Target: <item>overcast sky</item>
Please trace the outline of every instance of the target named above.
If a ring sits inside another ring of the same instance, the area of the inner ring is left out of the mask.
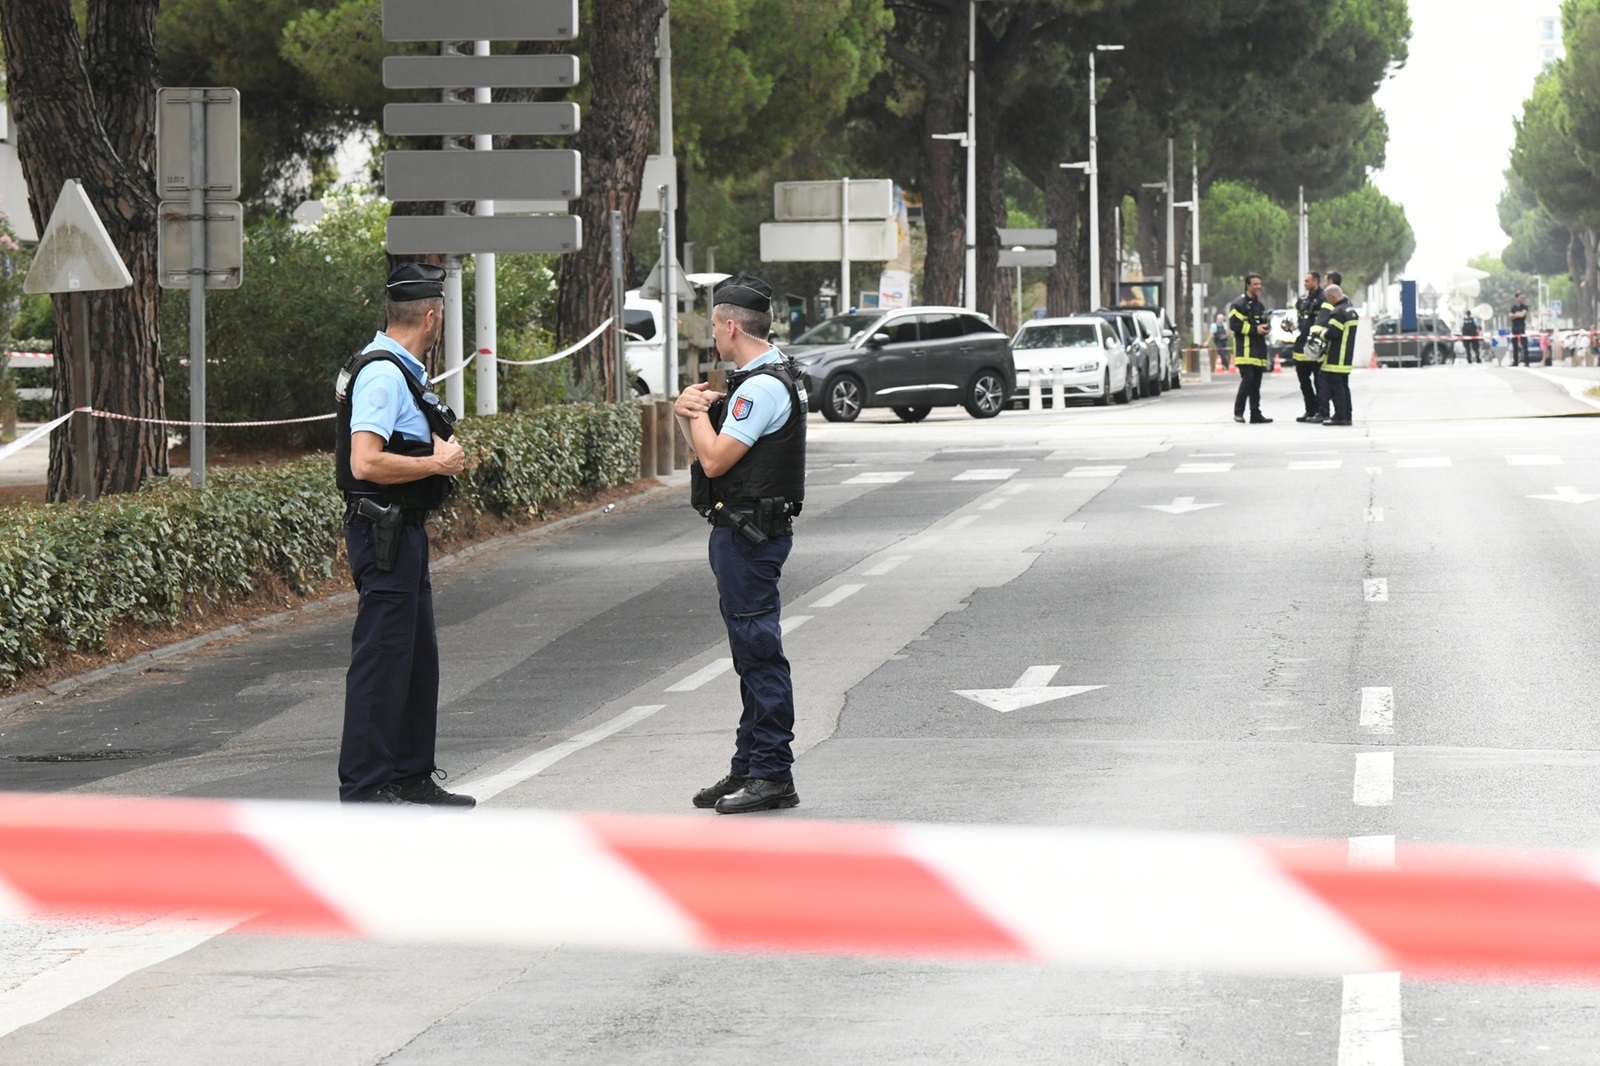
[[[1376,100],[1387,116],[1390,132],[1386,168],[1372,177],[1378,188],[1405,208],[1419,245],[1406,276],[1445,285],[1453,271],[1479,252],[1499,252],[1508,241],[1495,216],[1517,117],[1540,68],[1539,33],[1542,16],[1559,16],[1559,0],[1409,0],[1413,29],[1408,63],[1380,88]]]

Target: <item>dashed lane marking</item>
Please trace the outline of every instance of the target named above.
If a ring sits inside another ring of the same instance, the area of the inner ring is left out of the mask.
[[[893,484],[912,476],[912,471],[874,471],[862,473],[847,479],[841,484]]]
[[[1008,500],[1004,498],[997,498],[985,502],[979,505],[979,509],[983,511],[992,511],[1006,504]]]
[[[1232,471],[1234,463],[1183,463],[1176,468],[1175,473],[1180,474],[1201,474],[1224,473]]]
[[[1019,468],[996,468],[992,469],[974,469],[968,470],[954,477],[953,481],[1006,481],[1019,472]]]
[[[813,616],[807,615],[796,615],[781,620],[780,625],[780,631],[782,635],[787,635],[791,632],[812,619]]]
[[[1192,453],[1189,458],[1235,458],[1237,453]]]
[[[720,658],[667,688],[666,692],[684,692],[696,690],[732,668],[733,662],[731,658]]]
[[[1067,472],[1064,476],[1071,478],[1091,478],[1114,477],[1119,476],[1127,468],[1123,466],[1109,466],[1078,466]]]
[[[980,520],[981,516],[970,514],[955,519],[945,526],[943,531],[956,531],[964,529],[970,526]]]
[[[1390,867],[1395,866],[1396,837],[1392,835],[1355,836],[1348,839],[1348,865],[1355,867]]]
[[[1363,580],[1364,598],[1370,602],[1387,602],[1389,598],[1388,582],[1386,578],[1372,578]]]
[[[1342,468],[1342,460],[1312,460],[1290,461],[1287,466],[1290,471],[1335,470]]]
[[[1394,696],[1392,687],[1362,687],[1359,724],[1363,730],[1372,734],[1391,734],[1395,731],[1393,725],[1394,709]]]
[[[1356,758],[1353,791],[1353,801],[1357,807],[1389,806],[1393,802],[1394,783],[1394,751],[1357,753]]]
[[[907,554],[887,557],[863,572],[863,576],[884,576],[912,558]]]
[[[1402,458],[1397,460],[1395,464],[1397,468],[1404,469],[1433,468],[1447,468],[1453,465],[1451,457],[1426,456],[1424,457]]]
[[[464,783],[459,791],[483,802],[543,771],[566,757],[649,717],[662,709],[665,705],[642,705],[633,707],[608,721],[567,740],[536,752],[504,770]]]
[[[856,583],[843,585],[825,596],[809,605],[808,609],[827,608],[836,606],[851,596],[865,588],[864,584]]]
[[[1364,517],[1366,522],[1380,522],[1384,521],[1384,509],[1381,507],[1372,507],[1366,509]]]
[[[1337,1066],[1400,1066],[1404,1062],[1403,1039],[1401,1022],[1400,973],[1347,974],[1343,979],[1340,1031]]]
[[[1369,475],[1380,475],[1384,472],[1384,468],[1381,466],[1368,466],[1364,468],[1364,472]]]
[[[1023,481],[1010,483],[1003,489],[1004,495],[1011,496],[1022,494],[1029,491],[1033,486],[1032,482]]]

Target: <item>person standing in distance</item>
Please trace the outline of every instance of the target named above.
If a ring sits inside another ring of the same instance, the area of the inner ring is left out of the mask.
[[[715,288],[711,316],[717,355],[736,364],[725,395],[711,391],[705,383],[688,386],[675,403],[675,414],[686,420],[695,460],[691,467],[691,504],[713,524],[708,552],[740,687],[742,711],[728,775],[693,795],[692,804],[724,815],[793,807],[800,803],[791,772],[795,713],[791,671],[781,643],[779,579],[792,545],[792,518],[800,513],[804,497],[807,400],[798,369],[768,342],[772,288],[759,279],[741,272]]]
[[[464,470],[464,451],[453,438],[454,413],[426,388],[427,374],[420,357],[436,344],[443,326],[443,268],[408,261],[393,268],[387,283],[387,327],[343,366],[337,385],[336,481],[348,501],[343,534],[359,600],[346,687],[343,736],[339,759],[339,791],[341,801],[473,807],[474,798],[445,792],[434,780],[439,667],[425,520],[451,494],[453,477]]]
[[[1464,338],[1463,343],[1464,353],[1469,364],[1477,364],[1481,362],[1481,328],[1473,313],[1469,309],[1464,315],[1461,325],[1461,334]]]
[[[1305,406],[1305,413],[1295,420],[1302,423],[1321,422],[1321,404],[1317,389],[1319,364],[1316,357],[1306,354],[1305,348],[1324,298],[1321,286],[1321,276],[1316,272],[1308,272],[1304,278],[1305,291],[1295,303],[1298,334],[1292,357]]]
[[[1331,284],[1325,291],[1326,300],[1333,305],[1326,327],[1322,363],[1323,379],[1326,383],[1331,402],[1331,416],[1321,423],[1326,426],[1351,426],[1353,421],[1352,403],[1349,383],[1354,363],[1358,313],[1339,285]]]
[[[1509,312],[1511,335],[1512,365],[1531,365],[1528,351],[1526,331],[1529,308],[1525,301],[1525,294],[1517,292]]]
[[[1225,371],[1231,368],[1229,349],[1230,337],[1225,317],[1222,313],[1217,313],[1211,329],[1213,343],[1217,359],[1220,363],[1221,369]]]
[[[1271,360],[1266,337],[1269,327],[1266,317],[1266,310],[1259,298],[1263,280],[1259,274],[1249,274],[1246,278],[1246,291],[1229,306],[1228,325],[1234,341],[1234,362],[1241,378],[1234,405],[1234,421],[1245,422],[1245,410],[1248,403],[1251,424],[1271,423],[1272,419],[1265,417],[1260,409],[1260,391],[1263,376]]]

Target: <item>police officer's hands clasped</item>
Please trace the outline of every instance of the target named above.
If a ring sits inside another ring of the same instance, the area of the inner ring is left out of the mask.
[[[686,387],[675,402],[674,410],[677,415],[691,420],[705,414],[713,403],[723,398],[724,394],[710,390],[708,383],[696,383]]]
[[[439,467],[439,473],[450,475],[460,475],[465,469],[465,454],[463,448],[455,439],[445,440],[436,433],[433,436],[433,452],[432,457]]]

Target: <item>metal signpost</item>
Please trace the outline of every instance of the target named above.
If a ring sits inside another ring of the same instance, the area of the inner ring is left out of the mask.
[[[840,311],[850,306],[852,260],[886,262],[895,258],[899,244],[899,228],[895,217],[893,181],[887,179],[853,180],[846,178],[835,181],[781,182],[774,184],[774,222],[762,224],[760,234],[761,260],[766,261],[838,261],[840,265]]]
[[[544,201],[537,206],[565,212],[582,188],[580,152],[563,150],[492,150],[495,135],[566,135],[579,130],[578,106],[571,103],[493,103],[493,88],[566,88],[578,83],[578,59],[567,55],[517,56],[490,54],[493,40],[572,40],[578,33],[578,0],[457,0],[449,5],[430,0],[382,0],[383,36],[386,41],[474,41],[473,55],[460,55],[446,45],[444,55],[389,57],[383,62],[384,85],[398,89],[473,90],[473,101],[458,101],[450,91],[441,102],[386,105],[384,131],[393,136],[444,136],[447,147],[457,137],[474,137],[474,151],[392,151],[385,154],[385,193],[392,200],[443,201],[444,215],[391,217],[387,225],[387,250],[395,255],[474,255],[477,259],[477,414],[493,414],[497,411],[496,284],[494,258],[497,254],[566,253],[582,248],[581,219],[564,212],[509,216],[496,211],[497,201]],[[452,204],[476,201],[474,215],[452,212]],[[460,389],[458,374],[449,389]]]
[[[157,158],[161,224],[158,237],[159,284],[163,287],[189,289],[190,391],[190,483],[202,487],[206,478],[205,295],[206,288],[236,288],[243,281],[243,211],[237,199],[240,194],[239,129],[240,97],[236,88],[166,88],[158,90],[157,127]]]
[[[65,184],[38,245],[22,288],[26,294],[68,294],[78,358],[66,364],[72,379],[71,393],[79,407],[92,407],[93,387],[87,292],[132,287],[132,278],[78,180],[70,178]],[[75,461],[79,495],[91,502],[98,497],[93,461],[93,419],[87,411],[73,421]]]

